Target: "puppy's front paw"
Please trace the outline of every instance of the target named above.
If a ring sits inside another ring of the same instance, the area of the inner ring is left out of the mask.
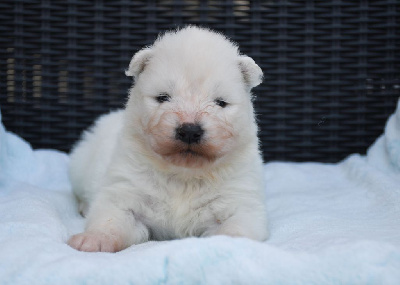
[[[255,240],[262,241],[266,240],[268,236],[268,232],[266,226],[263,225],[259,226],[249,227],[247,223],[247,227],[230,223],[226,223],[228,224],[224,224],[217,230],[216,235],[225,235],[233,237],[244,237],[249,238]]]
[[[216,233],[216,235],[225,235],[233,237],[245,237],[249,234],[247,234],[242,230],[238,227],[222,227],[224,228],[220,228]]]
[[[80,251],[91,252],[116,252],[122,250],[121,242],[119,238],[115,236],[107,234],[96,232],[86,232],[78,234],[71,237],[68,242],[69,246]]]

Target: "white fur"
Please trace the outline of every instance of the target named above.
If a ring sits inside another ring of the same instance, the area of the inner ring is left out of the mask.
[[[144,242],[150,239],[169,239],[196,236],[225,235],[246,237],[261,241],[267,238],[267,225],[262,167],[262,162],[258,147],[257,129],[251,98],[250,89],[261,82],[262,72],[252,59],[239,53],[237,47],[223,36],[205,29],[188,27],[181,30],[167,33],[157,39],[154,45],[138,52],[133,58],[126,73],[135,77],[135,83],[131,90],[126,108],[101,117],[90,131],[86,132],[71,154],[70,175],[74,190],[80,202],[81,211],[87,214],[87,224],[85,232],[71,237],[68,244],[81,251],[118,251],[131,245]],[[184,155],[175,137],[175,130],[180,124],[199,122],[205,131],[204,141],[196,149],[201,155]],[[161,93],[169,93],[171,98],[170,102],[158,103],[154,98]],[[223,109],[214,102],[219,97],[230,104]]]

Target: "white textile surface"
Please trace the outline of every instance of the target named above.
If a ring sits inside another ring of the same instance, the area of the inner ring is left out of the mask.
[[[69,236],[82,231],[84,226],[84,219],[79,216],[67,175],[68,155],[52,150],[32,150],[28,143],[8,132],[0,124],[0,284],[239,284],[400,284],[400,102],[396,113],[389,118],[384,133],[369,149],[366,156],[354,154],[338,164],[273,162],[265,164],[266,189],[270,223],[271,238],[263,243],[241,238],[222,237],[196,238],[159,242],[151,242],[134,246],[117,253],[88,253],[76,251],[65,244]]]

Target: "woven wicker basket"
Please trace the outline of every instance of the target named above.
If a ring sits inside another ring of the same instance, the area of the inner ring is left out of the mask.
[[[173,0],[153,1],[88,1],[73,0],[63,1],[3,1],[0,6],[0,102],[3,121],[7,129],[21,135],[36,148],[52,148],[68,151],[81,132],[101,113],[123,106],[131,81],[123,73],[133,54],[142,47],[151,44],[159,32],[189,23],[206,26],[225,33],[240,45],[242,52],[254,58],[265,72],[265,82],[253,91],[258,96],[255,103],[260,126],[260,135],[265,160],[282,160],[335,162],[354,152],[363,152],[382,131],[387,116],[394,111],[396,101],[400,94],[400,43],[399,24],[400,4],[399,0],[373,1],[202,1],[198,0],[178,1]]]

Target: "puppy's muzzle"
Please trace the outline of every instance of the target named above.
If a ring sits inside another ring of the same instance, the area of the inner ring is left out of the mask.
[[[199,144],[204,134],[204,130],[202,128],[199,124],[188,123],[184,123],[176,129],[176,139],[181,141],[187,144]]]

